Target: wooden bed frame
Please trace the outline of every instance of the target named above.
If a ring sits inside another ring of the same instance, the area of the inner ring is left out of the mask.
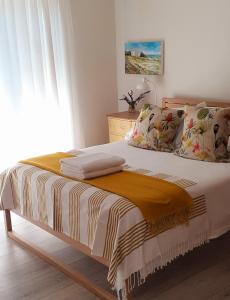
[[[18,243],[26,249],[30,251],[35,254],[48,263],[52,265],[61,271],[76,282],[83,286],[101,299],[106,300],[113,300],[117,299],[115,296],[104,289],[98,286],[83,275],[81,273],[74,270],[60,260],[52,256],[45,251],[40,248],[36,245],[26,240],[22,237],[12,230],[11,214],[11,210],[5,210],[4,213],[5,225],[7,236]],[[84,245],[79,242],[72,239],[62,233],[57,232],[53,230],[48,226],[36,221],[31,220],[21,215],[17,211],[12,210],[14,213],[30,222],[56,237],[65,242],[71,246],[75,249],[96,260],[104,265],[108,267],[109,265],[109,261],[103,258],[91,255],[90,248]],[[206,101],[208,106],[221,107],[229,107],[230,103],[216,100],[212,101],[201,99],[177,98],[162,98],[162,108],[174,108],[182,106],[186,104],[193,105]],[[128,299],[131,299],[131,295],[128,295]]]
[[[224,108],[226,107],[230,107],[230,102],[224,102],[221,100],[212,100],[193,98],[168,98],[164,97],[162,100],[162,107],[165,108],[172,108],[181,107],[187,104],[188,105],[196,105],[202,102],[206,102],[207,106],[214,107],[220,107]]]

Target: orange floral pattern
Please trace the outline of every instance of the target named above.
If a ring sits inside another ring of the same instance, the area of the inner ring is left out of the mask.
[[[193,107],[185,106],[185,113],[184,126],[181,147],[175,153],[181,156],[192,159],[208,161],[221,161],[225,160],[229,158],[229,154],[227,149],[230,132],[230,108],[198,107]]]
[[[138,118],[129,142],[129,144],[137,147],[161,151],[165,151],[170,152],[174,150],[174,139],[176,135],[179,126],[183,120],[184,112],[183,110],[167,109],[163,109],[157,106],[153,106],[142,109]]]

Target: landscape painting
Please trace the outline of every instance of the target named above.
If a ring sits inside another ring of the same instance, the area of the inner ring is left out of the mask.
[[[155,75],[163,75],[163,41],[131,41],[125,43],[125,73],[130,74]]]

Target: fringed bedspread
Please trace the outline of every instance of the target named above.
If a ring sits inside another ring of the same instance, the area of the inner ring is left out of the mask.
[[[125,280],[128,282],[128,292],[145,281],[146,277],[167,264],[180,255],[208,241],[208,223],[205,196],[197,190],[198,183],[166,174],[155,174],[149,170],[126,168],[130,171],[137,172],[150,176],[154,176],[172,182],[185,189],[191,196],[194,204],[189,217],[189,224],[180,225],[158,234],[153,234],[138,208],[128,200],[119,196],[81,182],[71,180],[29,165],[20,164],[0,175],[0,203],[1,209],[14,209],[24,216],[48,225],[56,231],[64,233],[71,238],[84,244],[90,248],[93,255],[103,257],[109,260],[108,282],[117,290],[119,295],[126,296]]]

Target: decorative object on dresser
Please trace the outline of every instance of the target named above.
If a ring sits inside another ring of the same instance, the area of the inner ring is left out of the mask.
[[[134,94],[133,90],[131,90],[128,92],[128,96],[124,95],[123,96],[123,97],[118,100],[125,101],[126,101],[129,106],[128,112],[131,113],[136,112],[136,107],[139,102],[145,98],[146,94],[150,93],[152,91],[150,90],[146,90],[139,94],[140,95],[135,97]]]
[[[126,112],[121,112],[109,114],[107,117],[108,117],[109,132],[109,141],[112,142],[121,140],[125,138],[125,137],[132,128],[133,130],[137,117],[138,119],[139,112],[132,112],[132,113],[125,111]]]

